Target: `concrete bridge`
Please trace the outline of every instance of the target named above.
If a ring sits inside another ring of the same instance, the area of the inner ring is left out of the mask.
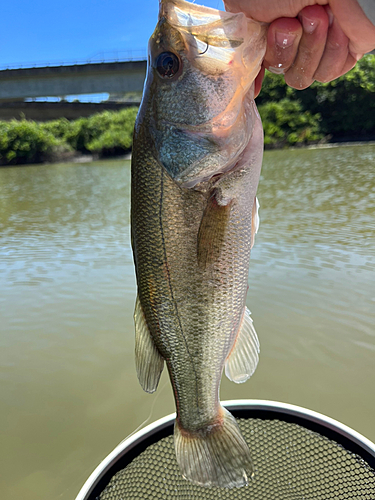
[[[129,92],[142,92],[145,78],[147,64],[145,60],[125,61],[90,63],[68,65],[0,70],[0,119],[19,118],[21,113],[28,118],[39,120],[53,119],[63,116],[70,118],[92,114],[93,109],[113,109],[130,105],[125,102],[120,102],[115,106],[109,102],[94,106],[90,103],[75,103],[53,102],[46,103],[30,102],[25,102],[26,99],[49,97],[63,97],[72,95],[104,93],[122,95]]]
[[[9,101],[22,101],[26,98],[49,97],[63,97],[69,95],[108,93],[142,92],[146,71],[146,61],[109,62],[70,65],[0,70],[0,102]]]

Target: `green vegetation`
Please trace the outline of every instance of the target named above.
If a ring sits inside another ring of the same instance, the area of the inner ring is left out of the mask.
[[[375,139],[375,55],[366,55],[349,73],[330,83],[315,83],[303,91],[290,88],[285,84],[283,76],[266,72],[261,92],[257,99],[257,105],[262,119],[265,132],[265,144],[268,148],[295,146],[316,143],[320,141],[361,140]],[[16,164],[58,160],[68,157],[78,152],[84,154],[92,153],[102,157],[123,154],[130,151],[137,108],[133,107],[116,112],[105,111],[87,118],[82,118],[70,122],[65,118],[44,123],[39,123],[23,119],[18,121],[0,122],[0,164]]]
[[[288,87],[285,83],[282,75],[276,75],[266,72],[261,92],[257,99],[258,108],[262,118],[265,131],[265,144],[271,147],[282,147],[290,145],[300,145],[316,142],[324,138],[333,142],[347,140],[362,140],[375,139],[375,55],[367,55],[358,62],[355,68],[345,75],[329,83],[314,82],[309,88],[301,91]]]
[[[9,122],[0,122],[0,164],[11,164],[34,163],[41,162],[47,160],[53,160],[55,156],[64,151],[69,150],[69,146],[49,132],[43,130],[39,124],[22,119],[21,121],[13,120]]]
[[[294,101],[284,98],[277,102],[269,102],[259,106],[259,111],[261,116],[265,134],[264,141],[266,147],[275,147],[301,145],[311,144],[320,140],[324,137],[319,128],[320,117],[319,113],[313,115],[308,111],[304,111],[299,101]]]
[[[107,111],[93,115],[88,118],[82,118],[70,122],[64,118],[43,123],[25,120],[13,120],[9,122],[0,122],[0,165],[9,164],[35,163],[63,159],[70,156],[76,152],[85,153],[94,153],[100,156],[106,156],[123,154],[131,150],[134,124],[138,108],[132,107],[116,112]]]

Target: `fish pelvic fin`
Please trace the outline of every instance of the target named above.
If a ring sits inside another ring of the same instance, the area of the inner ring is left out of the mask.
[[[201,269],[205,269],[210,264],[214,262],[219,258],[224,242],[229,221],[232,203],[230,202],[226,205],[221,205],[216,201],[215,193],[209,199],[205,210],[202,219],[198,233],[197,250],[197,254],[198,264]]]
[[[259,359],[260,346],[250,313],[247,307],[245,307],[241,323],[239,329],[238,334],[233,347],[225,363],[225,373],[229,380],[238,383],[242,383],[249,379],[256,369]]]
[[[227,410],[221,407],[220,412],[221,416],[219,422],[205,427],[194,432],[187,431],[181,427],[177,420],[175,424],[174,439],[177,462],[184,478],[198,485],[208,487],[214,486],[228,488],[246,486],[253,473],[253,467],[248,446],[241,434],[235,419]]]
[[[144,391],[151,393],[156,392],[160,377],[164,367],[164,360],[157,349],[152,339],[146,320],[138,295],[137,296],[134,314],[135,328],[135,362],[138,379]]]

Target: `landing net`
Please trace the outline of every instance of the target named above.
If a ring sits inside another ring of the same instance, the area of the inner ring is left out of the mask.
[[[234,500],[311,500],[348,499],[375,500],[375,446],[363,437],[365,445],[361,441],[362,436],[353,431],[353,437],[341,423],[337,429],[329,418],[329,423],[316,419],[304,418],[302,411],[286,413],[279,408],[244,407],[235,409],[228,405],[228,409],[236,416],[241,431],[250,448],[255,470],[254,476],[247,487],[232,489],[198,487],[183,479],[177,466],[173,442],[173,421],[153,433],[130,449],[107,471],[86,500],[145,500],[149,499],[178,500],[198,499],[205,500],[229,499]]]

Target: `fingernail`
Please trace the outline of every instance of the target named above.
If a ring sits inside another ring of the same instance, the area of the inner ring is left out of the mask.
[[[315,30],[317,26],[318,22],[307,18],[306,16],[301,16],[301,20],[303,27],[304,31],[308,34],[312,34]]]
[[[357,61],[358,61],[365,55],[363,54],[357,53],[357,51],[353,50],[353,49],[349,44],[349,54]]]
[[[276,31],[275,36],[275,41],[278,46],[284,49],[289,47],[292,46],[294,41],[296,37],[296,35],[292,33],[287,33],[279,31]]]
[[[285,72],[285,71],[282,64],[278,64],[278,67],[274,67],[270,66],[268,68],[269,71],[275,74],[284,74]]]

